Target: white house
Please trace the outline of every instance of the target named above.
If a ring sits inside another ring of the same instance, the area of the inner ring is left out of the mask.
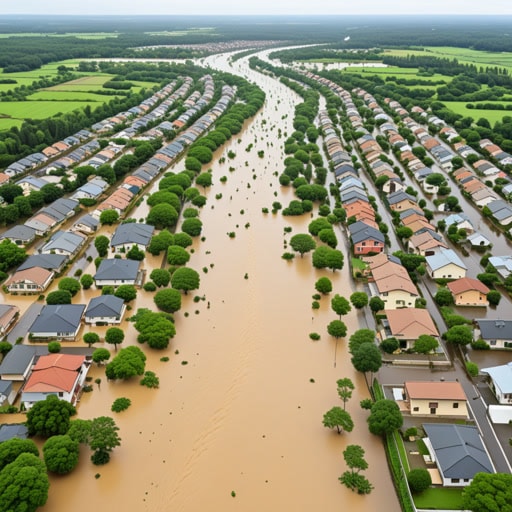
[[[113,295],[104,295],[92,298],[85,312],[85,324],[120,324],[125,313],[126,307],[124,300]]]
[[[489,385],[493,391],[499,403],[503,405],[508,405],[512,404],[512,362],[506,363],[508,364],[481,369],[481,372],[487,374],[489,377]]]
[[[102,260],[94,277],[95,283],[98,287],[109,285],[112,286],[117,286],[125,284],[139,285],[142,279],[140,268],[140,262],[135,260],[112,258],[114,259],[106,259]]]
[[[456,253],[451,249],[440,248],[435,254],[426,257],[426,265],[428,273],[433,279],[457,279],[465,277],[467,269],[466,265],[462,261]]]

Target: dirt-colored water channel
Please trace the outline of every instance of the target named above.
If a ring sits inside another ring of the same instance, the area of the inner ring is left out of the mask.
[[[326,334],[326,325],[336,317],[330,309],[330,298],[322,298],[320,310],[311,310],[315,281],[324,274],[332,279],[337,294],[350,295],[352,286],[347,269],[336,273],[314,270],[309,255],[286,263],[281,257],[285,239],[298,232],[306,232],[310,218],[293,219],[261,212],[276,200],[286,205],[292,197],[291,189],[281,190],[273,173],[282,170],[282,141],[277,135],[278,127],[291,134],[294,104],[300,99],[277,81],[250,71],[244,59],[229,67],[226,55],[209,58],[208,64],[248,76],[267,92],[267,104],[242,134],[219,153],[213,166],[214,186],[207,192],[208,202],[201,213],[205,241],[197,241],[189,265],[201,273],[200,302],[194,302],[192,294],[185,298],[182,310],[176,316],[177,335],[166,352],[148,352],[147,369],[155,371],[160,378],[160,390],[149,390],[136,382],[106,382],[101,368],[92,368],[92,379],[102,375],[102,383],[92,393],[84,394],[79,405],[79,417],[86,418],[114,414],[109,410],[115,397],[130,397],[133,406],[116,416],[123,444],[114,451],[111,463],[102,467],[92,466],[84,449],[78,468],[68,477],[52,477],[48,504],[40,510],[47,512],[106,510],[171,511],[284,511],[340,510],[394,512],[399,510],[380,439],[369,434],[366,423],[367,412],[361,409],[358,401],[369,396],[363,379],[351,366],[345,340],[341,340],[335,357],[335,341]],[[348,444],[362,444],[370,467],[366,473],[375,488],[371,495],[362,497],[347,490],[336,480],[346,468],[341,453]],[[350,377],[357,387],[347,407],[355,422],[354,432],[339,435],[322,427],[322,415],[334,405],[342,405],[336,393],[336,379]],[[360,327],[357,313],[352,312],[344,318],[350,333]],[[134,307],[152,306],[151,294],[140,291]],[[136,343],[134,327],[125,320],[126,343]],[[238,156],[221,164],[216,161],[231,148]],[[308,339],[311,332],[321,333],[320,341]],[[283,233],[286,226],[293,226],[293,234]],[[170,362],[159,361],[164,354],[170,357]],[[251,143],[255,145],[249,153],[244,150]],[[259,149],[264,151],[263,159],[256,156]],[[220,177],[227,176],[227,183],[220,183]],[[234,230],[235,239],[226,235]]]

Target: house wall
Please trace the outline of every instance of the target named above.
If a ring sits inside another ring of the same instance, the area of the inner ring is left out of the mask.
[[[120,324],[122,319],[122,315],[119,317],[85,317],[85,323],[88,324],[104,323],[109,324]]]
[[[435,279],[444,278],[457,279],[465,277],[466,274],[466,270],[457,266],[453,263],[449,263],[443,267],[432,272],[431,276]]]
[[[489,383],[490,388],[491,388],[495,395],[500,405],[508,405],[512,404],[512,393],[503,393],[503,392],[499,387],[495,385],[494,381],[491,380]]]
[[[401,290],[394,290],[386,293],[388,295],[380,294],[380,298],[386,303],[385,309],[397,309],[407,307],[414,307],[415,303],[415,299],[419,296],[417,294],[413,295],[408,292]]]
[[[133,243],[129,243],[127,244],[123,244],[117,245],[112,247],[112,251],[116,253],[122,253],[127,252],[134,246],[136,246],[139,250],[144,251],[146,250],[146,246],[141,244]]]
[[[459,306],[488,306],[486,295],[476,290],[469,290],[459,294],[454,295],[455,304]]]
[[[21,398],[22,403],[24,404],[27,409],[30,409],[36,402],[43,401],[49,396],[52,395],[58,396],[59,399],[71,402],[72,394],[65,392],[51,392],[45,393],[37,392],[23,392]]]
[[[34,338],[47,339],[65,339],[69,340],[74,341],[80,327],[80,325],[77,330],[74,332],[32,332],[28,333]]]
[[[414,399],[410,399],[410,411],[411,415],[432,416],[447,416],[468,417],[468,412],[466,402],[465,400],[441,400],[433,398],[424,400]],[[436,412],[432,415],[430,405],[437,402]],[[456,408],[453,404],[457,404]]]
[[[354,244],[354,255],[367,254],[372,252],[377,253],[384,251],[384,246],[382,243],[372,240],[361,242]]]
[[[122,280],[118,279],[120,280],[95,280],[95,285],[98,286],[118,286],[124,284],[128,284],[135,285],[136,283],[137,282],[133,279],[129,280]]]

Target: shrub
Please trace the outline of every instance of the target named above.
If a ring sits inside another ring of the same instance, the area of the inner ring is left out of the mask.
[[[150,371],[146,371],[143,378],[141,379],[140,384],[145,386],[149,388],[158,388],[159,386],[159,379],[154,372]]]
[[[318,333],[314,332],[313,332],[309,334],[310,339],[316,341],[320,339],[320,335]]]
[[[393,337],[389,337],[391,338],[387,338],[381,342],[380,346],[382,350],[386,353],[391,354],[397,350],[400,346],[400,345],[399,341],[395,338]]]
[[[475,350],[489,350],[490,348],[489,344],[485,341],[482,338],[471,343],[471,347]]]
[[[131,400],[127,398],[123,397],[116,399],[113,403],[110,409],[114,412],[121,412],[127,409],[131,404]]]
[[[478,365],[470,361],[467,361],[466,364],[466,369],[468,373],[471,377],[475,377],[478,376],[479,372]]]
[[[419,493],[429,488],[432,482],[430,474],[427,469],[423,468],[418,468],[410,471],[407,476],[407,480],[410,488],[413,493]]]
[[[61,344],[60,343],[56,341],[53,341],[48,343],[48,351],[51,353],[56,353],[60,352],[61,348]]]
[[[144,284],[143,288],[145,291],[152,292],[156,291],[157,287],[152,281],[149,281]]]

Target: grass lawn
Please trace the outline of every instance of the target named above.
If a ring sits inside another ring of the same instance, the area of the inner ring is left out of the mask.
[[[68,91],[41,90],[27,97],[28,100],[33,101],[81,101],[98,102],[103,103],[115,97],[116,96],[109,96],[91,93],[92,92]]]
[[[493,126],[496,121],[501,121],[504,116],[512,116],[512,111],[495,110],[491,110],[469,109],[465,106],[470,102],[457,102],[443,101],[442,103],[446,105],[446,107],[456,113],[464,116],[468,116],[472,117],[475,121],[481,118],[486,118]],[[489,102],[488,103],[499,103],[501,102]],[[487,103],[487,102],[485,101],[481,103]]]
[[[410,469],[406,451],[403,440],[399,432],[398,431],[394,431],[393,433],[398,449],[401,460],[405,470],[406,474],[409,473]]]
[[[7,130],[10,128],[14,126],[19,127],[22,125],[23,121],[22,119],[1,118],[0,118],[0,131]]]
[[[73,101],[60,102],[52,101],[20,101],[16,102],[8,102],[0,103],[0,115],[10,116],[15,119],[26,119],[30,118],[35,119],[41,119],[51,117],[60,112],[65,113],[76,109],[85,107],[88,103],[87,102]]]
[[[417,508],[440,510],[462,510],[462,489],[434,488],[430,488],[419,494],[413,496],[414,502]]]

